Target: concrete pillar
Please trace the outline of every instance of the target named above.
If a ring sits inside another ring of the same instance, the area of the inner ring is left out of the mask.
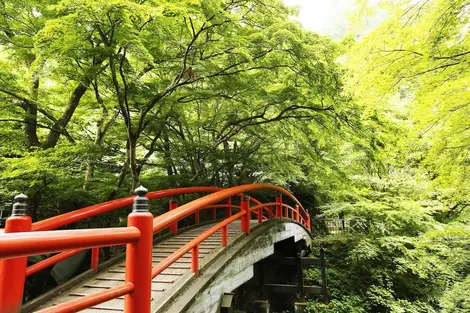
[[[294,312],[297,313],[302,313],[306,312],[307,303],[303,302],[298,302],[294,303]]]
[[[269,313],[270,311],[270,306],[268,301],[266,300],[255,300],[254,303],[254,312],[257,313]]]

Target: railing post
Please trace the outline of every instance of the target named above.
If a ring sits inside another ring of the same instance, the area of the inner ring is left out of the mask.
[[[300,208],[298,204],[296,204],[295,209],[295,219],[298,223],[300,220],[300,214],[299,212]]]
[[[99,258],[99,247],[94,247],[96,248],[92,248],[91,253],[91,270],[92,268],[95,272],[96,271],[98,270]]]
[[[192,272],[195,273],[196,277],[200,276],[199,275],[199,244],[197,244],[192,248],[191,259],[191,264]]]
[[[172,234],[175,235],[177,234],[178,230],[178,226],[177,222],[174,222],[174,223],[170,225],[169,229]],[[178,207],[178,203],[177,203],[176,199],[171,199],[169,203],[169,210],[171,211],[177,208]]]
[[[198,209],[195,213],[195,224],[199,224],[200,222],[200,212]]]
[[[250,198],[247,196],[242,196],[241,199],[241,211],[245,212],[241,219],[241,231],[250,234],[250,209],[249,211]]]
[[[329,302],[328,287],[327,283],[326,270],[326,263],[325,252],[323,248],[321,248],[320,251],[320,266],[322,281],[321,288],[322,286],[322,293],[323,303],[328,304]]]
[[[148,205],[148,198],[146,197],[147,189],[141,186],[133,192],[138,195],[134,199],[133,209],[132,213],[128,216],[128,227],[136,227],[140,232],[140,239],[135,243],[127,244],[126,251],[126,282],[134,284],[134,290],[129,294],[125,296],[124,303],[124,312],[129,313],[150,313],[151,303],[151,283],[153,232],[153,215],[149,212]]]
[[[276,195],[276,200],[275,202],[279,204],[276,207],[276,217],[282,218],[282,195],[278,195],[277,197]]]
[[[263,208],[258,208],[258,223],[262,223],[262,219],[263,217],[262,212],[263,214]]]
[[[22,258],[8,259],[0,261],[0,313],[19,313],[21,309],[23,295],[26,275],[27,261],[27,257],[20,257]],[[13,206],[12,215],[6,221],[4,232],[6,233],[21,232],[30,232],[32,223],[31,218],[28,214],[27,205],[28,196],[21,194],[15,197],[15,202]]]
[[[307,213],[307,217],[306,221],[307,225],[306,224],[307,229],[311,232],[311,220],[310,215],[311,214]]]
[[[228,206],[226,213],[226,217],[228,218],[232,216],[232,201],[231,197],[227,199],[226,202]]]
[[[227,247],[228,245],[228,225],[225,225],[222,229],[222,247]]]

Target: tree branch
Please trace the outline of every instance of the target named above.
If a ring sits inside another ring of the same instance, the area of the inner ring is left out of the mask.
[[[64,135],[71,143],[75,143],[75,141],[67,131],[54,129],[53,127],[37,123],[37,127],[48,129],[52,131],[53,132],[58,132],[62,135]],[[15,122],[23,124],[27,124],[28,123],[23,120],[15,119],[0,119],[0,122]]]

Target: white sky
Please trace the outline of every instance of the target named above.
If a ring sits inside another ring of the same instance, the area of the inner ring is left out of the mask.
[[[336,39],[342,38],[348,29],[348,19],[347,15],[353,10],[356,0],[283,0],[288,5],[295,5],[299,6],[299,19],[303,26],[308,29],[323,35],[327,35]]]

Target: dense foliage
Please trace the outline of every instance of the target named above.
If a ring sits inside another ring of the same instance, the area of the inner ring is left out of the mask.
[[[470,269],[469,254],[470,97],[468,64],[470,56],[469,25],[470,0],[410,0],[382,1],[375,7],[365,7],[357,19],[358,24],[372,15],[382,17],[383,23],[366,35],[337,42],[304,29],[292,18],[296,12],[278,0],[1,0],[0,7],[0,197],[3,210],[10,211],[12,196],[22,191],[31,197],[31,211],[34,221],[127,194],[140,183],[152,190],[191,185],[230,186],[253,182],[269,182],[289,187],[316,216],[316,226],[325,218],[347,217],[352,228],[340,236],[323,238],[315,244],[326,249],[329,263],[328,275],[332,301],[328,306],[311,300],[309,312],[469,312]],[[126,213],[120,212],[93,220],[90,225],[116,225]],[[308,280],[318,281],[318,273],[312,270],[306,273]],[[158,206],[156,213],[167,209]]]
[[[469,204],[469,160],[470,109],[468,65],[470,55],[469,28],[470,1],[443,0],[383,1],[362,11],[361,21],[377,15],[383,17],[384,22],[373,31],[353,42],[349,39],[344,40],[350,48],[345,55],[349,75],[346,84],[354,99],[364,107],[363,117],[370,116],[377,122],[373,138],[383,145],[381,152],[374,154],[383,166],[367,175],[356,173],[348,202],[328,202],[324,208],[324,217],[347,217],[351,228],[345,235],[317,242],[328,251],[330,264],[329,281],[333,299],[329,306],[312,302],[309,311],[317,312],[470,312],[468,294],[470,233],[468,208]],[[307,276],[314,281],[318,279],[318,273],[310,271]]]
[[[335,162],[343,155],[340,143],[354,137],[352,127],[358,123],[359,111],[343,91],[342,72],[336,61],[342,50],[329,39],[304,30],[289,18],[293,12],[279,1],[127,1],[74,1],[2,1],[2,14],[0,18],[1,72],[0,89],[1,123],[1,196],[6,202],[14,193],[25,192],[33,199],[33,217],[38,218],[127,194],[140,182],[153,189],[182,185],[213,185],[228,186],[257,181],[281,183],[309,180],[320,188],[338,180],[340,166]]]

